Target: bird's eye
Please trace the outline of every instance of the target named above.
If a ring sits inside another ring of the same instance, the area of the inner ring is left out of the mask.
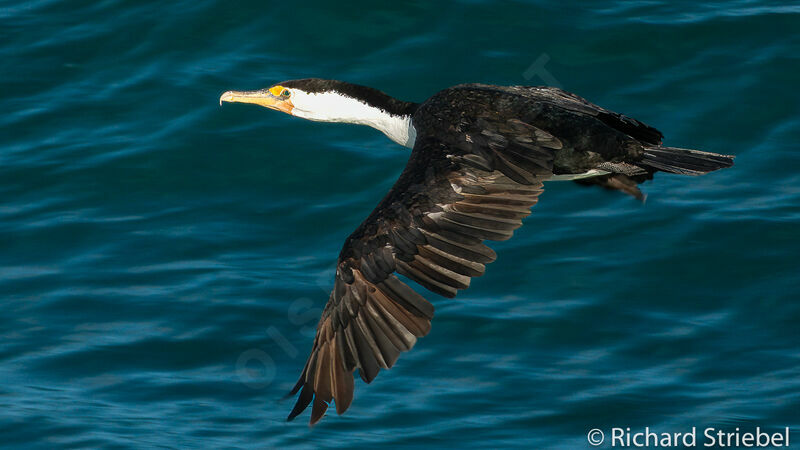
[[[290,92],[286,89],[285,89],[281,92],[281,96],[285,97],[289,97],[290,96]]]

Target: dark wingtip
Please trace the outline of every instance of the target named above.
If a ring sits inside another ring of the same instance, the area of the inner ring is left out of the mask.
[[[292,410],[288,416],[286,420],[291,421],[306,409],[313,399],[314,397],[314,391],[303,384],[302,386],[302,390]]]
[[[313,426],[321,420],[330,405],[318,396],[316,396],[313,403],[311,417],[309,423],[309,427]]]

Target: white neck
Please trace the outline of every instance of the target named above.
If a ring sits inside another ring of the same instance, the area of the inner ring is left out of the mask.
[[[393,115],[379,108],[371,106],[354,98],[342,95],[333,91],[320,93],[308,93],[293,89],[291,101],[294,107],[292,115],[314,121],[350,123],[363,125],[367,125],[380,131],[393,141],[405,147],[413,148],[416,137],[416,131],[409,116]]]

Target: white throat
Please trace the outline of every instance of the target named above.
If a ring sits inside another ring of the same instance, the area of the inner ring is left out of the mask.
[[[410,115],[393,115],[381,109],[367,104],[354,98],[342,95],[333,91],[320,93],[308,93],[293,89],[291,100],[294,107],[292,115],[314,121],[350,123],[370,126],[380,131],[393,141],[405,147],[413,148],[416,137],[416,131],[412,123]]]

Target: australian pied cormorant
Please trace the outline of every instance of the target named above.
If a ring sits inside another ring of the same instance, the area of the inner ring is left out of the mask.
[[[334,80],[304,79],[287,81],[262,90],[224,92],[219,102],[252,103],[314,121],[355,123],[374,127],[398,144],[412,149],[407,165],[393,187],[364,222],[347,239],[339,255],[333,291],[319,321],[311,352],[292,394],[301,393],[289,417],[290,421],[313,403],[310,424],[319,421],[333,399],[340,415],[352,404],[355,370],[369,384],[381,369],[391,368],[401,352],[411,349],[418,338],[428,334],[435,307],[394,275],[401,274],[435,293],[451,298],[469,286],[472,277],[480,276],[497,255],[482,241],[509,239],[541,195],[544,180],[567,179],[617,189],[642,199],[638,185],[658,171],[688,175],[701,175],[733,164],[733,156],[661,146],[662,133],[639,121],[602,108],[574,94],[552,87],[505,86],[466,84],[444,89],[421,103],[403,102],[375,89]]]

